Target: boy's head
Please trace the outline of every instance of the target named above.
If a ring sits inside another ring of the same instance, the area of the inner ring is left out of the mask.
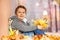
[[[23,6],[22,5],[18,6],[15,10],[15,14],[18,18],[22,20],[23,19],[26,17],[26,13],[27,9]]]

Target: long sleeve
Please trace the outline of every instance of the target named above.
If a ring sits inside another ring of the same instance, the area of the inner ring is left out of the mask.
[[[34,26],[29,23],[30,22],[24,23],[22,20],[20,24],[20,22],[21,21],[16,18],[14,19],[13,17],[13,21],[11,25],[13,29],[16,29],[23,32],[32,31],[37,29],[38,28]]]

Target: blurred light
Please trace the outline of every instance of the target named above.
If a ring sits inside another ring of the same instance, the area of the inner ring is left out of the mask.
[[[36,6],[39,6],[39,3],[37,1]]]
[[[48,15],[48,13],[45,9],[45,11],[43,11],[43,15]]]
[[[18,4],[21,5],[25,5],[26,4],[26,0],[17,0]]]
[[[58,3],[55,1],[54,0],[52,4],[55,5]]]

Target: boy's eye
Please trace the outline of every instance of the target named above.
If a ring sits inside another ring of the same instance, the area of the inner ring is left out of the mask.
[[[22,12],[17,12],[20,13]]]
[[[25,13],[24,11],[23,13]]]
[[[17,12],[20,13],[26,13],[24,12]]]

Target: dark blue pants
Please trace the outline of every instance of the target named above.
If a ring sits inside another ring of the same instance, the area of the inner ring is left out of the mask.
[[[37,29],[34,31],[35,35],[44,34],[46,33],[42,30]]]
[[[33,35],[37,35],[44,34],[46,33],[42,30],[36,29],[36,30],[29,32],[23,32],[24,35],[31,35],[29,36]]]

